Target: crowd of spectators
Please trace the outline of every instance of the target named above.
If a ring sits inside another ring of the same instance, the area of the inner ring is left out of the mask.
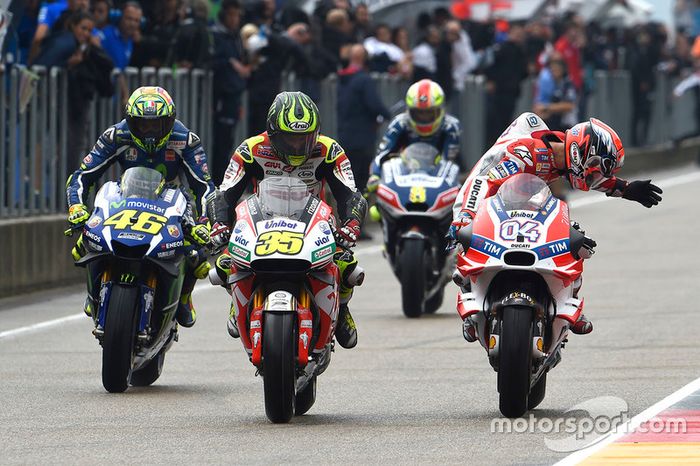
[[[484,75],[487,94],[486,143],[492,142],[511,120],[526,78],[536,82],[532,105],[554,130],[566,128],[585,114],[587,97],[595,91],[595,70],[630,70],[633,100],[632,145],[644,144],[649,125],[657,70],[682,78],[700,67],[700,27],[697,23],[700,0],[677,0],[678,31],[668,31],[662,24],[650,23],[629,28],[586,23],[574,12],[554,10],[523,23],[502,20],[478,21],[455,17],[448,7],[419,15],[414,23],[394,27],[374,21],[366,4],[344,0],[318,0],[311,15],[285,1],[269,0],[157,0],[145,2],[110,0],[56,0],[48,3],[26,0],[18,35],[17,60],[23,63],[65,67],[72,71],[75,91],[81,90],[80,106],[95,95],[111,95],[113,86],[98,82],[108,69],[145,66],[212,69],[214,74],[214,178],[221,180],[237,123],[245,116],[250,135],[264,130],[267,107],[281,87],[284,72],[294,71],[301,89],[315,99],[321,99],[320,81],[332,74],[339,73],[339,121],[351,120],[350,127],[368,128],[367,123],[391,116],[387,109],[367,98],[360,113],[347,108],[362,102],[352,97],[362,90],[373,97],[377,90],[368,90],[366,72],[390,73],[410,82],[427,77],[441,84],[449,100],[464,88],[468,75]],[[679,94],[692,88],[700,102],[700,75],[690,75],[675,92]],[[374,143],[349,140],[340,142],[355,147],[366,157]],[[242,97],[248,91],[248,115],[242,115]]]

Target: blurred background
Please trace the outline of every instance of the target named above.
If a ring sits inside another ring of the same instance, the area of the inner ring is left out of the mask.
[[[404,93],[411,83],[426,76],[438,82],[447,94],[449,111],[460,120],[462,129],[461,166],[467,171],[517,114],[524,111],[536,110],[553,129],[563,129],[592,115],[602,119],[618,130],[627,148],[677,143],[700,132],[700,1],[692,0],[305,0],[150,0],[141,2],[118,0],[0,0],[0,41],[2,48],[0,107],[0,219],[65,211],[64,183],[102,131],[122,118],[123,106],[130,92],[140,85],[162,85],[174,96],[179,120],[201,135],[215,182],[221,179],[231,152],[243,138],[264,130],[264,120],[269,104],[280,90],[303,90],[320,105],[323,133],[339,138],[354,100],[343,98],[344,82],[360,70],[371,74],[387,112],[376,120],[375,143],[389,116],[402,112]],[[339,143],[352,147],[346,135]]]

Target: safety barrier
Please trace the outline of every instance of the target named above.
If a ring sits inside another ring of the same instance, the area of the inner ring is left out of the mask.
[[[30,70],[14,65],[4,75],[0,75],[0,197],[0,219],[41,215],[65,212],[65,183],[68,175],[78,167],[83,154],[71,161],[68,152],[68,84],[65,69],[34,67]],[[168,89],[176,103],[178,117],[200,136],[205,146],[212,138],[212,73],[201,70],[143,69],[127,68],[123,73],[127,96],[123,95],[121,86],[116,82],[114,97],[93,99],[88,110],[87,128],[89,148],[105,128],[123,119],[123,108],[130,91],[142,85],[162,85]],[[117,166],[105,173],[105,179],[115,179],[120,171]],[[114,73],[115,82],[118,74]]]
[[[19,67],[10,67],[0,80],[0,219],[59,213],[65,212],[65,180],[81,161],[68,159],[67,102],[67,78],[64,70],[35,67],[30,71]],[[168,89],[176,102],[178,118],[199,135],[210,156],[213,137],[212,73],[201,70],[128,68],[123,72],[127,93],[141,85],[159,85]],[[652,97],[652,112],[646,143],[652,145],[697,133],[694,98],[689,97],[695,90],[680,98],[675,98],[670,94],[676,81],[659,72],[656,88]],[[462,141],[461,154],[463,167],[469,168],[478,160],[485,148],[485,113],[487,102],[483,76],[469,76],[461,93],[456,93],[448,108],[461,121]],[[603,119],[617,129],[624,141],[631,142],[632,120],[631,80],[628,72],[596,72],[594,91],[587,103],[588,115]],[[123,107],[128,95],[122,95],[121,86],[117,85],[114,97],[96,99],[92,102],[88,119],[89,145],[106,128],[123,117]],[[332,137],[337,136],[337,78],[333,76],[321,82],[318,91],[318,103],[322,118],[323,132]],[[395,115],[403,110],[404,95],[410,83],[389,75],[373,75],[383,102]],[[530,110],[535,88],[534,80],[523,83],[523,91],[515,112]],[[235,130],[235,141],[241,141],[249,136],[246,123],[247,99],[244,94],[241,120]],[[291,73],[283,78],[282,88],[288,90],[300,89],[300,81]],[[106,179],[115,179],[119,172],[117,166],[104,175]],[[385,122],[379,129],[380,133],[387,126]]]

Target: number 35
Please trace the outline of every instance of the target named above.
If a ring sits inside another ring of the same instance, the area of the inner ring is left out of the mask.
[[[303,233],[299,233],[286,231],[269,231],[260,235],[256,244],[255,253],[258,256],[264,256],[276,253],[290,255],[294,255],[299,253],[303,247]]]

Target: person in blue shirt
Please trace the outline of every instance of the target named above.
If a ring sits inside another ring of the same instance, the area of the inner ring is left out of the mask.
[[[139,38],[141,19],[143,15],[142,10],[139,4],[135,2],[126,2],[122,8],[122,14],[118,26],[109,24],[102,29],[96,36],[99,37],[101,46],[113,60],[116,68],[122,70],[128,66],[130,61],[133,49],[134,39]]]
[[[39,11],[37,26],[30,49],[28,60],[31,65],[39,54],[44,41],[50,35],[61,32],[66,29],[64,22],[74,13],[78,11],[88,11],[89,4],[89,0],[59,0],[53,3],[44,4]]]
[[[573,126],[578,120],[576,112],[577,93],[574,84],[566,75],[566,64],[559,53],[553,52],[549,59],[546,67],[540,72],[537,83],[537,92],[534,104],[534,112],[542,118],[549,129],[556,131],[563,131]]]

